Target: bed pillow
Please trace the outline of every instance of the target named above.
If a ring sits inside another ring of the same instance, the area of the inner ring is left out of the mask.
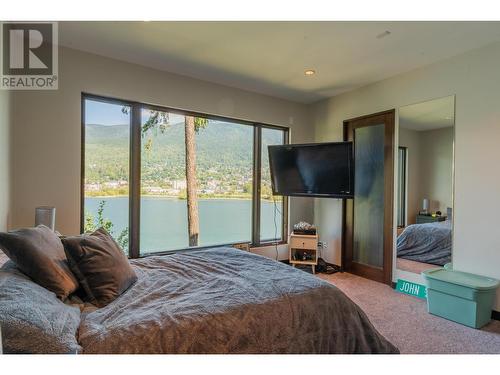
[[[60,299],[64,300],[78,288],[78,283],[68,266],[66,257],[62,243],[58,236],[50,229],[45,226],[41,225],[35,228],[27,228],[0,234],[0,247],[9,258],[16,264],[17,268],[37,283],[47,289],[55,293]]]
[[[113,301],[130,287],[138,279],[128,260],[122,250],[109,233],[105,229],[101,228],[93,233],[74,237],[66,237],[62,239],[71,270],[73,271],[88,297],[90,302],[99,307],[103,307]]]
[[[8,262],[0,270],[0,324],[2,333],[3,353],[55,354],[60,353],[77,353],[82,350],[77,341],[76,336],[80,323],[80,309],[66,304],[60,301],[55,294],[35,283]]]

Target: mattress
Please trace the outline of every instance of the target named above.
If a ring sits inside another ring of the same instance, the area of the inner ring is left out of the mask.
[[[443,266],[447,263],[451,262],[452,236],[452,226],[449,220],[441,222],[409,225],[397,238],[397,257],[420,262]]]
[[[103,309],[88,308],[83,311],[77,340],[85,353],[397,353],[398,349],[377,332],[362,310],[336,287],[310,274],[264,257],[231,248],[216,248],[163,256],[153,256],[131,261],[139,279],[129,290]]]

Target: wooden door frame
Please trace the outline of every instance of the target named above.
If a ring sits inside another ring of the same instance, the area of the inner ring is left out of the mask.
[[[350,122],[362,122],[366,126],[378,125],[382,120],[385,125],[384,145],[384,220],[383,271],[382,275],[372,267],[367,266],[357,263],[351,263],[347,256],[347,250],[352,249],[353,223],[353,204],[343,200],[342,207],[342,236],[341,259],[341,268],[346,271],[350,271],[361,276],[390,285],[392,285],[393,251],[394,198],[394,158],[395,136],[395,109],[385,111],[353,118],[343,121],[343,133],[344,141],[348,141],[351,136],[349,126]]]

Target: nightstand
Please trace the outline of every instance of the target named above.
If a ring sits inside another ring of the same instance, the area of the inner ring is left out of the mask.
[[[416,224],[420,224],[437,222],[444,221],[446,220],[446,216],[438,216],[434,217],[429,215],[422,215],[418,214],[416,217]]]
[[[315,267],[318,261],[318,235],[305,235],[291,234],[289,238],[289,263],[293,265],[294,267],[298,264],[305,265],[311,265],[313,274],[315,273]]]

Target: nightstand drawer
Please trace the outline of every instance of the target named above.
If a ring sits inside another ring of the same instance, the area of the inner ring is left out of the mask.
[[[314,238],[310,238],[292,237],[290,241],[290,246],[291,248],[302,249],[317,249],[317,241],[316,237]]]

